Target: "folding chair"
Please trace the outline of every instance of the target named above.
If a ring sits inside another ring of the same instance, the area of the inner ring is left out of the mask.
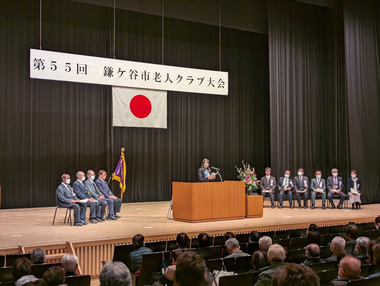
[[[347,285],[348,286],[376,286],[380,285],[380,275],[379,277],[369,278],[364,279],[360,280],[349,281]]]
[[[151,277],[153,273],[161,273],[163,259],[163,255],[162,252],[155,252],[157,253],[144,254],[142,258],[141,268],[140,273],[136,278],[136,282],[137,286],[150,285],[157,280]],[[156,280],[154,281],[152,283],[152,280]],[[158,278],[158,274],[157,277],[155,278]]]
[[[325,262],[313,264],[310,266],[309,267],[315,272],[321,272],[325,270],[325,271],[329,270],[333,270],[337,268],[336,262],[332,261],[328,262]]]
[[[72,209],[69,208],[59,207],[58,204],[57,204],[54,215],[52,225],[54,225],[57,212],[58,209],[66,209],[65,218],[64,217],[64,222],[65,224],[67,219],[68,224],[69,222],[71,227],[72,225],[71,213]]]
[[[303,237],[299,237],[301,238],[294,238],[290,239],[290,243],[289,250],[302,249],[308,245],[308,241],[307,238]]]
[[[338,269],[334,269],[332,270],[328,270],[315,273],[318,275],[320,279],[320,286],[328,286],[329,282],[337,278],[338,276]]]
[[[255,273],[247,273],[245,274],[241,274],[237,275],[227,276],[220,277],[219,282],[219,286],[238,286],[236,285],[243,286],[254,285],[257,280],[257,277],[255,282],[252,281],[254,281]],[[258,273],[256,276],[258,277]]]
[[[37,278],[43,278],[43,274],[45,273],[47,269],[53,266],[57,266],[62,264],[60,263],[48,263],[44,264],[33,264],[31,267],[31,275],[33,275]]]
[[[6,262],[5,265],[11,267],[15,261],[19,258],[24,257],[30,260],[31,260],[31,253],[26,253],[28,254],[12,254],[6,255],[6,259],[5,257]]]
[[[250,256],[245,256],[241,257],[237,257],[235,261],[235,273],[241,274],[244,273],[248,272],[252,267],[251,268],[251,263],[252,257]]]
[[[65,278],[65,284],[67,284],[69,286],[90,286],[91,284],[91,276],[89,275],[79,275],[75,276],[69,276]]]
[[[129,244],[125,245],[116,245],[114,248],[114,253],[112,262],[113,261],[118,261],[123,262],[129,269],[131,266],[131,261],[129,255],[135,248],[133,244]]]
[[[209,247],[199,248],[199,255],[205,260],[220,258],[222,257],[224,246],[213,246]]]

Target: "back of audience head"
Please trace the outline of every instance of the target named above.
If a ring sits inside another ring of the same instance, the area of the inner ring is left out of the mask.
[[[257,270],[262,268],[268,265],[267,262],[266,256],[259,250],[258,250],[254,252],[252,256],[251,263],[254,269]]]
[[[380,242],[377,240],[372,240],[368,243],[367,248],[367,256],[372,264],[373,262],[374,264],[374,251],[373,246],[377,244],[378,243]]]
[[[337,254],[337,264],[339,264],[342,259],[348,255],[348,252],[344,251],[341,252]]]
[[[15,281],[22,277],[23,276],[32,274],[31,273],[31,261],[28,259],[24,257],[20,257],[22,258],[19,258],[13,263],[12,268],[12,274]]]
[[[259,249],[264,252],[267,252],[269,248],[272,244],[272,240],[271,237],[267,236],[264,236],[259,239]]]
[[[63,267],[61,266],[56,265],[48,268],[43,275],[43,277],[48,286],[57,286],[63,284],[65,279],[66,273]]]
[[[40,248],[37,248],[36,250],[35,248],[31,254],[31,263],[34,264],[42,264],[46,262],[46,254],[44,250]]]
[[[320,256],[321,251],[319,246],[317,244],[311,243],[313,244],[309,244],[306,248],[306,250],[305,252],[307,257],[314,258],[319,258]]]
[[[181,254],[178,258],[176,263],[175,279],[180,286],[207,285],[212,285],[212,280],[210,276],[206,270],[206,266],[205,262],[201,256],[191,251],[186,251]]]
[[[307,230],[307,233],[311,231],[315,231],[319,232],[319,229],[317,225],[315,224],[310,224]]]
[[[306,266],[294,263],[289,263],[277,268],[272,275],[272,286],[320,286],[320,280],[317,274],[310,268]]]
[[[208,234],[206,233],[200,233],[198,236],[198,246],[201,247],[207,247],[211,246],[211,240]]]
[[[345,233],[348,239],[353,240],[359,237],[359,228],[354,224],[350,224],[345,227]]]
[[[225,243],[226,249],[227,247],[227,252],[230,254],[235,251],[240,249],[239,241],[235,238],[232,238],[228,239]]]
[[[375,225],[378,230],[380,227],[380,216],[379,216],[375,218]]]
[[[376,265],[380,266],[380,243],[378,243],[376,244],[372,247],[374,255],[373,258],[374,258],[373,261]]]
[[[78,265],[78,259],[76,255],[74,254],[69,253],[69,254],[64,255],[62,259],[62,265],[66,272],[75,272],[76,269]]]
[[[307,233],[307,243],[314,243],[320,245],[321,241],[321,236],[318,231],[312,230]]]
[[[355,257],[351,255],[346,255],[345,257],[340,260],[339,264],[338,277],[341,278],[355,279],[359,279],[360,274],[361,270],[361,264],[360,260]]]
[[[368,244],[370,241],[371,240],[367,237],[361,236],[356,239],[356,242],[355,249],[357,253],[366,253],[366,251]]]
[[[333,238],[330,245],[330,248],[333,253],[333,254],[337,254],[344,251],[346,243],[344,238],[339,236],[337,236]]]
[[[231,238],[236,238],[235,234],[231,232],[230,233],[229,231],[225,233],[224,236],[224,240],[226,241]]]
[[[128,286],[132,285],[131,275],[129,270],[125,264],[121,262],[108,262],[106,263],[105,263],[100,274],[99,275],[100,286]]]
[[[177,259],[183,252],[183,250],[181,249],[176,249],[172,251],[171,251],[170,255],[172,260],[172,264],[176,264]]]
[[[260,234],[256,231],[252,231],[249,235],[249,240],[250,244],[252,242],[258,242],[260,238]]]
[[[301,236],[300,231],[298,230],[291,230],[289,234],[289,238],[291,239],[292,238],[300,238]]]
[[[268,261],[272,264],[283,262],[285,261],[286,257],[284,248],[280,245],[278,244],[274,244],[269,247],[267,257]]]
[[[177,241],[178,248],[180,248],[184,249],[188,247],[189,239],[187,234],[185,233],[179,233],[176,238],[176,243]]]
[[[144,246],[144,241],[145,239],[143,235],[141,234],[137,234],[133,237],[132,241],[133,245],[134,245],[135,249],[139,249],[140,247]]]

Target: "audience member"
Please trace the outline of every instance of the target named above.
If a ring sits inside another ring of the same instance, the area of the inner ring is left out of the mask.
[[[11,284],[13,285],[18,286],[24,286],[28,284],[35,285],[32,283],[35,283],[40,280],[39,279],[32,275],[26,275],[17,280],[15,284]]]
[[[124,263],[120,262],[108,262],[106,263],[105,263],[99,275],[100,286],[131,286],[132,284],[131,276],[130,272],[128,268]]]
[[[368,259],[366,251],[367,249],[368,244],[370,241],[371,240],[367,237],[361,236],[363,237],[358,237],[356,240],[355,250],[356,256],[361,262],[362,263],[363,263]]]
[[[354,224],[350,224],[345,227],[345,233],[348,240],[346,243],[346,245],[348,244],[353,246],[356,244],[356,240],[359,236],[359,228]]]
[[[379,216],[375,218],[375,223],[374,230],[379,230],[380,228],[380,216]]]
[[[37,248],[36,250],[35,248],[31,254],[31,263],[34,264],[44,264],[46,261],[46,254],[44,250],[40,248]]]
[[[331,242],[330,249],[332,253],[332,255],[328,258],[323,261],[326,262],[332,261],[337,262],[337,258],[338,254],[342,253],[345,249],[345,245],[346,243],[344,238],[339,236],[335,236]]]
[[[64,268],[61,266],[55,265],[57,266],[53,266],[47,269],[44,274],[43,277],[48,286],[58,286],[64,283],[65,278],[66,274]]]
[[[201,247],[207,247],[211,246],[211,240],[208,234],[206,233],[200,233],[198,236],[198,246]]]
[[[272,275],[272,286],[320,286],[320,281],[319,276],[310,268],[306,266],[293,263],[290,263],[283,266],[277,268]]]
[[[290,239],[295,238],[300,238],[301,236],[300,231],[298,230],[291,230],[289,234],[289,237]]]
[[[368,278],[371,278],[380,276],[379,265],[380,267],[380,243],[374,244],[372,248],[374,256],[373,254],[374,263],[378,266],[378,272],[375,273],[368,276]]]
[[[178,246],[179,249],[184,249],[188,248],[189,240],[189,238],[187,234],[185,233],[179,233],[176,238],[176,242]]]
[[[224,241],[226,241],[231,238],[236,238],[236,237],[234,233],[228,231],[228,233],[227,231],[224,235]]]
[[[320,263],[323,261],[320,258],[320,252],[321,252],[320,248],[317,244],[311,243],[313,244],[310,244],[306,247],[305,254],[307,258],[302,264],[309,266],[313,264]]]
[[[138,234],[133,237],[132,242],[135,248],[135,250],[134,250],[129,254],[131,262],[131,272],[135,272],[139,270],[141,266],[142,260],[142,258],[144,254],[148,254],[154,252],[149,248],[145,247],[145,243],[143,234]]]
[[[31,274],[31,261],[28,259],[24,257],[20,257],[22,258],[19,258],[13,263],[12,268],[12,274],[15,281],[16,281],[22,277]]]
[[[317,225],[313,223],[312,224],[311,223],[306,231],[306,235],[307,234],[312,231],[316,231],[319,232],[319,229]]]
[[[66,274],[66,276],[74,276],[75,274],[75,272],[78,266],[78,259],[76,255],[74,254],[69,253],[69,254],[64,255],[62,259],[62,265],[65,270]]]
[[[256,231],[252,231],[249,235],[249,243],[256,242],[258,242],[260,238],[260,234]]]
[[[342,259],[349,254],[348,252],[344,251],[340,252],[337,256],[337,264],[339,264]]]
[[[309,244],[314,243],[318,245],[320,245],[321,241],[321,236],[318,231],[312,230],[307,233],[307,243]]]
[[[229,238],[225,243],[226,248],[229,255],[224,258],[241,257],[246,256],[250,256],[249,254],[245,253],[241,250],[240,249],[239,241],[235,238]]]
[[[175,280],[179,286],[207,286],[212,285],[213,281],[211,274],[207,271],[205,262],[201,256],[191,251],[186,251],[181,254],[177,259],[176,263]]]
[[[257,272],[257,273],[261,272],[261,269],[269,265],[269,263],[267,260],[265,255],[259,250],[258,250],[253,253],[251,261],[251,266],[252,264],[253,269],[248,272]]]
[[[271,285],[271,281],[272,275],[277,268],[283,266],[285,261],[286,257],[284,249],[281,245],[277,244],[274,244],[269,247],[267,257],[268,260],[271,265],[263,268],[259,275],[258,279],[255,285],[256,286],[267,286]]]
[[[348,281],[355,280],[363,279],[363,277],[360,277],[361,268],[361,264],[360,260],[356,258],[351,255],[346,255],[340,262],[338,266],[339,267],[338,272],[338,278],[333,280],[328,284],[331,286],[342,286],[347,285]]]
[[[116,197],[111,190],[108,185],[106,181],[107,174],[105,170],[100,170],[98,173],[98,177],[96,181],[95,182],[99,190],[105,198],[109,198],[113,200],[114,202],[114,214],[112,214],[112,216],[111,220],[116,218],[120,218],[121,217],[116,214],[121,211],[122,200],[121,199]]]
[[[162,276],[160,276],[158,280],[161,285],[172,285],[175,280],[176,263],[177,259],[183,252],[183,250],[181,249],[176,249],[171,252],[171,256],[172,264],[168,266],[165,272]]]
[[[272,239],[268,236],[264,236],[259,239],[259,247],[260,251],[262,251],[264,255],[266,255],[270,246],[272,245]]]

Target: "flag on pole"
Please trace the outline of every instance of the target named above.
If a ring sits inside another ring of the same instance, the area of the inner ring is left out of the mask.
[[[119,184],[121,191],[121,198],[122,200],[126,187],[126,165],[124,153],[124,148],[122,148],[121,155],[115,170],[113,174],[112,175],[112,180],[115,180],[119,182],[121,184]]]

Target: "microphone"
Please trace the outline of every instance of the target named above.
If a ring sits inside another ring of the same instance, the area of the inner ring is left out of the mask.
[[[221,169],[211,166],[212,169],[219,171]]]

